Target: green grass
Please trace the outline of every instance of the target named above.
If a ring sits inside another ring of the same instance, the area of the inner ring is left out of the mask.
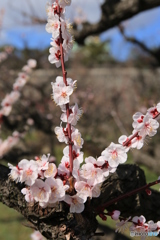
[[[20,214],[14,210],[7,207],[1,203],[0,204],[0,240],[30,240],[30,234],[34,231],[24,226],[22,224],[26,222]]]

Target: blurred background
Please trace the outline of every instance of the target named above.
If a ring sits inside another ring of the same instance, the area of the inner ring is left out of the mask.
[[[147,109],[160,101],[159,93],[160,87],[160,6],[140,13],[103,32],[99,29],[99,34],[87,34],[81,42],[77,36],[85,27],[86,21],[91,27],[100,22],[104,12],[102,7],[108,0],[73,0],[73,4],[67,10],[67,17],[73,25],[73,31],[76,37],[72,53],[66,67],[69,77],[78,80],[77,88],[72,97],[72,103],[77,102],[79,106],[83,108],[84,113],[77,126],[81,132],[85,142],[83,150],[86,156],[98,157],[101,153],[112,141],[117,143],[119,137],[123,134],[129,135],[132,131],[132,115],[138,111],[145,113]],[[17,76],[30,57],[37,60],[37,68],[32,73],[27,85],[22,89],[20,100],[16,102],[10,115],[3,118],[0,134],[0,144],[15,131],[20,132],[21,136],[17,144],[6,152],[0,152],[0,163],[7,165],[8,161],[15,165],[23,158],[32,159],[36,156],[50,153],[53,161],[58,164],[61,159],[64,146],[57,141],[53,129],[60,124],[60,110],[51,100],[51,82],[55,80],[56,76],[61,75],[61,70],[48,62],[49,48],[51,35],[45,31],[46,17],[46,0],[0,0],[0,101],[10,92]],[[144,170],[148,181],[154,181],[160,174],[160,166],[159,159],[160,151],[159,147],[160,139],[160,132],[152,139],[146,139],[146,144],[141,152],[133,151],[129,153],[128,163],[138,163]],[[24,227],[19,227],[21,223],[25,224],[25,220],[20,215],[0,204],[0,240],[30,240],[31,229]],[[130,239],[128,232],[125,237],[114,235],[114,223],[110,220],[100,226],[107,234],[107,239]]]

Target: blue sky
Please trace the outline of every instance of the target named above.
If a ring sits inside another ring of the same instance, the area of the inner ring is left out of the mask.
[[[45,32],[45,26],[30,26],[19,13],[19,11],[24,11],[24,9],[29,13],[31,12],[28,3],[31,2],[37,15],[43,17],[41,18],[46,18],[45,7],[47,0],[12,0],[12,2],[9,0],[0,0],[0,9],[5,8],[5,13],[3,21],[3,28],[0,32],[0,45],[6,44],[10,44],[15,46],[18,48],[22,48],[25,46],[32,48],[48,47],[50,42],[50,35]],[[137,15],[131,19],[124,22],[124,25],[126,30],[126,34],[130,36],[134,36],[140,40],[145,42],[150,48],[160,46],[160,7],[153,9]],[[112,56],[121,61],[125,61],[129,56],[132,48],[132,44],[126,43],[116,27],[100,35],[102,41],[109,39],[111,40],[110,51]],[[68,16],[71,21],[75,14],[75,10],[79,7],[83,8],[84,13],[89,21],[94,23],[98,21],[100,17],[100,4],[104,0],[73,0],[72,7],[68,8],[67,11]]]

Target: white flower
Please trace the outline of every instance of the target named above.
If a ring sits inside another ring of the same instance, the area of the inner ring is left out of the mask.
[[[70,212],[73,213],[79,213],[83,212],[84,208],[84,201],[85,203],[86,199],[81,198],[77,195],[79,194],[73,196],[67,195],[66,194],[64,201],[70,205]]]
[[[131,218],[130,216],[129,218],[125,220],[121,220],[120,222],[116,223],[116,231],[114,232],[122,232],[122,233],[129,227],[129,223],[128,222]]]
[[[19,182],[22,176],[22,172],[21,168],[20,170],[18,166],[16,167],[9,163],[8,164],[8,165],[11,170],[9,174],[9,177],[14,181]]]
[[[58,175],[65,175],[69,176],[70,174],[70,166],[69,157],[63,156],[61,162],[58,167]]]
[[[54,87],[53,92],[53,98],[55,102],[57,105],[61,105],[69,103],[69,97],[73,92],[73,88],[70,86],[66,86],[63,82],[63,86],[60,86]]]
[[[53,163],[49,163],[48,165],[48,169],[46,169],[46,171],[44,173],[44,177],[47,178],[51,177],[55,177],[57,173],[57,168],[55,164]]]
[[[143,124],[141,126],[138,130],[139,130],[139,135],[143,137],[143,138],[147,135],[151,137],[155,135],[157,132],[157,128],[159,127],[159,123],[156,121],[158,120],[152,119],[150,115],[146,115],[143,120]]]
[[[88,184],[93,186],[100,183],[104,181],[103,171],[101,169],[97,168],[96,169],[92,163],[86,163],[88,164],[83,164],[80,170],[79,171],[80,176],[82,179],[86,179]]]
[[[140,112],[138,112],[133,115],[133,119],[134,121],[132,125],[134,129],[139,129],[143,124],[143,120],[145,116],[146,115],[144,115]]]
[[[77,104],[73,105],[75,106],[70,107],[70,114],[67,121],[67,118],[66,109],[62,110],[64,113],[62,113],[61,118],[61,119],[63,122],[67,122],[74,126],[76,125],[78,120],[79,120],[82,115],[83,111],[80,109],[79,109]]]
[[[30,235],[32,240],[44,240],[44,238],[39,231],[33,231],[35,232]]]
[[[23,89],[23,87],[26,83],[28,81],[24,78],[17,78],[16,82],[13,84],[13,89],[16,90],[20,90],[22,87]]]
[[[125,149],[122,145],[118,144],[114,144],[113,142],[108,146],[110,147],[106,148],[102,153],[102,157],[104,155],[106,158],[108,162],[111,167],[116,167],[120,164],[126,162],[127,158],[127,153],[126,155]]]
[[[82,148],[82,146],[84,142],[85,141],[81,138],[81,134],[78,129],[76,129],[72,132],[71,136],[72,140],[73,141],[75,146],[78,148]]]
[[[75,188],[78,193],[78,196],[82,198],[84,198],[91,197],[89,198],[95,197],[99,197],[100,195],[101,190],[100,192],[100,190],[101,184],[98,184],[94,186],[89,185],[88,183],[83,181],[80,181],[75,183]]]
[[[144,143],[144,138],[141,136],[140,136],[137,134],[138,135],[133,138],[133,139],[128,142],[126,146],[124,146],[126,152],[128,152],[130,148],[134,148],[141,149],[143,147]],[[123,144],[129,140],[135,133],[137,133],[137,132],[138,131],[134,130],[132,135],[131,135],[128,137],[124,135],[121,136],[118,140],[119,143],[123,145]]]
[[[45,182],[41,181],[43,180],[37,179],[33,185],[31,186],[30,191],[35,200],[36,201],[40,203],[38,204],[42,207],[46,207],[48,203],[50,195],[51,195],[51,189],[49,185]]]
[[[69,138],[68,137],[68,133],[67,129],[65,129],[62,127],[56,127],[55,130],[55,134],[56,134],[59,141],[60,142],[65,142],[67,145]]]
[[[55,38],[57,38],[59,36],[60,24],[59,17],[60,16],[57,15],[53,16],[54,17],[48,19],[48,23],[46,25],[46,30],[48,33],[52,33],[52,37]]]
[[[35,68],[37,65],[37,61],[34,59],[29,59],[27,62],[28,66],[31,68]]]
[[[24,159],[19,162],[18,167],[23,170],[22,172],[22,176],[20,180],[22,182],[26,182],[24,183],[28,185],[29,186],[30,186],[34,184],[36,179],[38,178],[38,166],[36,162],[37,161],[31,160],[29,161],[25,159]]]
[[[12,91],[11,93],[6,95],[1,104],[2,107],[10,105],[13,105],[20,97],[20,93],[17,91]]]
[[[30,203],[34,203],[34,198],[31,193],[30,191],[31,190],[27,188],[23,188],[21,191],[24,196],[25,194],[25,200]]]
[[[114,210],[111,214],[111,218],[114,220],[118,220],[121,212],[117,210]]]
[[[65,196],[65,191],[66,191],[68,187],[63,185],[63,184],[62,180],[58,179],[51,178],[47,178],[45,182],[46,183],[50,186],[51,190],[50,198],[49,199],[49,203],[57,203],[55,202],[60,201],[64,200]]]
[[[39,171],[43,170],[47,170],[48,168],[50,154],[44,155],[46,154],[42,155],[42,157],[41,158],[37,160],[38,168]]]

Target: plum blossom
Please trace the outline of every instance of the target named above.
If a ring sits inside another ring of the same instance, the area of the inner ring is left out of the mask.
[[[102,153],[102,156],[105,156],[110,166],[114,168],[118,166],[120,164],[124,163],[127,159],[127,155],[125,151],[125,149],[122,145],[118,144],[114,144],[113,142],[108,146],[110,147],[106,148]]]
[[[8,164],[8,165],[11,170],[9,174],[9,179],[10,177],[13,181],[17,182],[20,182],[22,175],[22,171],[17,165],[16,167],[9,163]]]
[[[128,137],[124,135],[121,136],[118,140],[119,143],[123,145],[125,149],[126,153],[127,152],[131,149],[129,148],[134,148],[141,149],[143,147],[144,143],[144,138],[141,136],[139,136],[136,130],[134,130],[132,135],[131,135]],[[137,134],[132,140],[128,141],[131,137],[132,139],[132,137],[136,132]],[[129,142],[127,143],[128,144],[124,146],[124,145],[127,141]]]
[[[15,131],[16,132],[13,132],[12,136],[6,137],[8,138],[3,141],[0,139],[0,158],[6,154],[6,153],[10,151],[10,149],[14,147],[19,141],[20,137],[20,134],[19,133]]]
[[[78,104],[76,103],[74,106],[70,107],[70,114],[68,118],[67,120],[67,118],[66,109],[62,109],[63,112],[60,119],[64,122],[67,122],[74,126],[76,125],[78,120],[79,120],[83,113],[83,110],[78,108]]]
[[[18,165],[19,168],[22,169],[22,175],[20,181],[23,182],[24,182],[29,186],[33,185],[38,176],[38,166],[36,162],[37,161],[31,160],[29,161],[25,159],[24,159],[20,161]]]
[[[141,215],[140,217],[135,216],[135,217],[132,218],[132,225],[130,227],[130,231],[145,232],[146,232],[148,228],[148,223],[147,225],[145,217]]]
[[[46,26],[46,30],[48,33],[52,33],[52,37],[55,38],[57,38],[59,35],[60,24],[59,17],[60,16],[57,15],[53,16],[54,17],[48,19],[48,22]]]
[[[56,179],[49,177],[51,178],[47,178],[45,182],[46,183],[50,186],[51,190],[50,198],[49,199],[49,203],[57,203],[55,202],[60,201],[64,200],[65,196],[65,191],[69,188],[68,186],[64,186],[62,180],[58,179]]]
[[[12,105],[20,98],[20,94],[19,91],[12,91],[11,93],[6,95],[6,97],[2,100],[1,105],[2,107],[10,105]]]
[[[143,124],[143,120],[145,116],[140,112],[138,112],[134,114],[133,117],[133,121],[134,119],[133,125],[132,123],[133,128],[137,130],[137,129],[141,128],[141,127]]]
[[[67,195],[65,195],[65,197],[64,201],[70,205],[70,212],[73,213],[79,213],[83,212],[84,208],[84,204],[86,200],[86,199],[85,195],[84,198],[79,197],[78,194],[73,196]]]
[[[53,95],[53,99],[57,105],[61,105],[69,103],[69,97],[73,92],[73,88],[70,86],[66,86],[63,82],[63,85],[59,86],[53,88],[53,92],[52,97]]]
[[[27,61],[27,65],[31,68],[35,68],[37,65],[37,61],[34,59],[30,59]]]
[[[68,138],[68,130],[62,127],[56,127],[55,129],[55,133],[60,143],[61,142],[65,142],[67,144],[69,139]]]
[[[29,236],[31,236],[31,240],[45,240],[45,238],[43,237],[39,231],[35,231]]]
[[[72,141],[73,141],[75,146],[78,148],[82,148],[82,146],[84,142],[85,141],[81,138],[81,134],[78,129],[75,129],[72,134],[71,137],[72,137]]]
[[[93,198],[91,197],[99,197],[100,195],[100,190],[101,184],[98,184],[94,186],[92,186],[87,183],[83,181],[79,181],[75,183],[75,188],[78,193],[78,196],[82,198],[84,197],[88,198],[87,197]]]
[[[51,189],[49,185],[45,182],[39,179],[36,179],[35,183],[31,186],[30,191],[32,196],[34,197],[35,201],[39,202],[39,205],[44,208],[47,206],[49,199],[49,198],[51,194]]]
[[[139,135],[143,137],[145,137],[147,135],[151,137],[155,135],[157,132],[157,128],[159,127],[159,123],[156,121],[158,120],[152,119],[150,115],[146,115],[143,120],[143,126],[142,124],[141,128],[137,129],[139,130]]]
[[[114,210],[111,214],[111,218],[114,220],[118,220],[121,212],[117,210]]]
[[[57,172],[57,168],[55,164],[54,163],[50,163],[49,162],[48,167],[44,173],[44,177],[46,178],[53,177],[54,178],[56,176]]]
[[[34,198],[31,193],[29,188],[23,188],[21,191],[24,196],[25,194],[25,199],[28,203],[33,204],[34,202]]]
[[[38,158],[37,163],[39,172],[40,171],[49,169],[48,168],[50,154],[44,155],[46,154],[42,155],[42,157],[40,158]]]
[[[131,216],[125,220],[121,220],[120,222],[116,223],[116,228],[115,232],[122,232],[123,233],[129,226],[129,222],[131,218]]]
[[[91,185],[95,185],[103,182],[104,180],[103,171],[101,169],[97,168],[95,168],[93,164],[89,162],[90,163],[83,164],[80,170],[79,171],[80,176],[82,179],[86,179],[88,184]]]

